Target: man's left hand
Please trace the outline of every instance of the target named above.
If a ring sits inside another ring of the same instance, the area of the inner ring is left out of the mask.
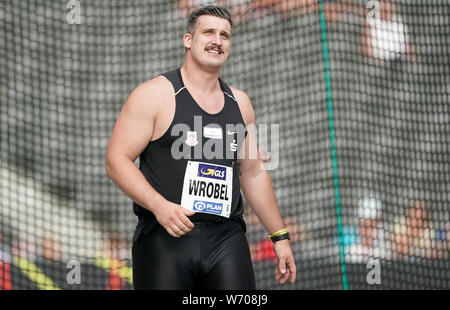
[[[289,240],[281,240],[274,243],[274,249],[276,256],[277,254],[278,262],[275,271],[275,279],[280,280],[280,284],[284,284],[289,278],[292,285],[295,281],[296,277],[296,267],[293,254],[290,245]]]

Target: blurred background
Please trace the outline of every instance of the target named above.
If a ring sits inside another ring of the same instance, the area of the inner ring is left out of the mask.
[[[222,78],[229,84],[246,92],[252,101],[258,124],[280,124],[279,165],[270,172],[282,215],[291,233],[298,272],[295,285],[281,285],[274,279],[275,259],[271,242],[265,239],[267,233],[248,207],[246,213],[247,231],[259,289],[450,289],[449,239],[450,233],[450,2],[446,0],[425,1],[413,0],[364,1],[360,0],[238,0],[204,1],[199,0],[21,1],[3,0],[0,7],[0,289],[131,289],[131,241],[137,220],[132,210],[132,203],[105,174],[104,161],[108,141],[121,108],[132,90],[141,83],[182,65],[184,58],[183,36],[188,14],[196,7],[210,3],[223,5],[231,10],[234,22],[231,55],[222,72]],[[263,147],[270,154],[271,141]]]

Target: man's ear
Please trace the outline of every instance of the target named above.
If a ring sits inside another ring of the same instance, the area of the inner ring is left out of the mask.
[[[183,37],[183,41],[185,48],[191,48],[192,40],[192,35],[189,33],[185,33]]]

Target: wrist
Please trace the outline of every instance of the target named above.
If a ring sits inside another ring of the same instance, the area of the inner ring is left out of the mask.
[[[274,242],[273,241],[273,246],[275,247],[277,246],[290,245],[290,240],[288,239],[283,239],[285,240],[281,240]]]
[[[290,240],[290,236],[288,232],[279,236],[275,236],[270,238],[271,239],[273,243],[279,242],[285,240]]]
[[[268,239],[272,240],[273,243],[284,240],[290,240],[290,235],[287,229],[282,229],[268,236]]]
[[[165,202],[165,198],[160,195],[159,193],[155,193],[149,200],[147,204],[146,203],[146,208],[156,215],[157,212]]]

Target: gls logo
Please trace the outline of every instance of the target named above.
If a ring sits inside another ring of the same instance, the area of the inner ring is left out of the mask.
[[[211,165],[201,164],[199,164],[198,171],[198,176],[222,180],[226,180],[226,169],[223,167]]]
[[[225,172],[223,171],[211,169],[201,169],[201,172],[202,176],[212,176],[220,178],[223,178]]]

